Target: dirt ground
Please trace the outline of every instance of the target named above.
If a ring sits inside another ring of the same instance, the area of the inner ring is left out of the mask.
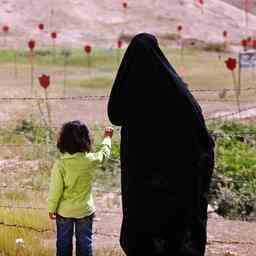
[[[209,213],[208,228],[208,239],[206,256],[251,256],[255,255],[256,245],[256,239],[255,235],[256,223],[252,223],[237,221],[226,220],[214,213]],[[113,249],[121,249],[119,243],[119,237],[122,218],[121,209],[102,209],[97,212],[94,227],[94,248],[97,249]],[[49,246],[55,246],[55,241],[53,238],[47,242]]]
[[[256,223],[249,223],[245,222],[235,221],[226,220],[221,217],[216,216],[216,214],[209,214],[208,230],[208,234],[207,251],[206,256],[251,256],[255,255],[256,245],[256,236],[255,238]],[[121,213],[117,214],[118,211],[115,211],[111,213],[101,213],[97,214],[97,219],[95,225],[95,229],[94,242],[97,247],[102,248],[114,247],[119,248],[119,235],[121,219]]]

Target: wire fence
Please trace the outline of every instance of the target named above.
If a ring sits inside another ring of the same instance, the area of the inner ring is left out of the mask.
[[[2,221],[1,220],[0,225],[11,228],[15,228],[28,230],[33,231],[39,233],[43,233],[47,232],[56,233],[56,230],[52,228],[37,228],[35,227],[22,224],[12,223],[6,223]],[[232,244],[255,245],[256,243],[252,241],[241,241],[227,240],[213,239],[209,239],[206,244],[210,245],[215,243],[224,244]],[[47,211],[47,208],[36,207],[28,206],[24,206],[4,205],[0,205],[0,208],[16,210],[14,209],[21,209],[39,211]],[[119,234],[113,233],[109,233],[100,231],[96,228],[93,233],[93,235],[100,236],[104,236],[110,238],[119,238]],[[99,210],[95,213],[99,213],[101,215],[122,215],[121,211]]]
[[[104,101],[109,99],[109,96],[107,95],[96,95],[92,96],[80,96],[60,97],[48,97],[47,99],[42,97],[2,97],[1,96],[0,101],[4,102],[23,101],[46,101],[44,100],[51,101]],[[215,99],[201,98],[197,98],[198,101],[205,102],[210,102],[229,103],[237,103],[237,100],[233,99]],[[256,102],[252,100],[241,100],[238,102],[242,103],[246,103],[250,104]]]
[[[47,97],[47,99],[47,100],[52,101],[80,101],[78,100],[85,101],[96,101],[107,100],[109,97],[109,95],[85,95],[81,96],[73,96],[53,97]],[[238,89],[230,88],[224,88],[220,89],[189,89],[190,92],[195,93],[202,93],[209,94],[216,93],[220,93],[224,91],[227,92],[232,92],[236,93]],[[32,96],[28,97],[0,97],[0,101],[33,101],[38,100],[42,101],[46,100],[46,98],[44,97],[39,97]],[[249,87],[240,89],[239,92],[254,91],[256,91],[256,86],[254,87]]]
[[[239,106],[219,107],[219,110],[209,111],[204,111],[203,113],[207,121],[241,119],[252,120],[256,119],[256,107],[253,100],[239,99]],[[18,101],[27,102],[46,102],[79,102],[106,101],[109,99],[109,95],[84,95],[80,96],[47,97],[28,96],[30,97],[0,97],[0,102],[6,103],[7,102],[20,102]],[[227,98],[210,98],[217,95],[218,95],[224,91],[227,92],[232,92],[236,93],[237,90],[233,88],[224,88],[222,89],[191,89],[190,91],[195,94],[196,97],[199,102],[217,103],[226,104],[233,103],[237,105],[237,99]],[[51,120],[51,124],[49,125],[46,120],[48,115],[50,110],[53,117],[55,115],[56,120],[61,119],[61,117],[59,114],[58,109],[53,108],[44,110],[39,106],[40,113],[43,125],[36,127],[41,128],[51,128],[52,130],[56,130],[61,128],[63,124],[56,123]],[[256,91],[256,87],[248,87],[240,90],[240,92],[247,92]],[[0,146],[11,147],[30,147],[30,145],[0,145]],[[197,93],[201,94],[210,94],[210,97],[198,97]],[[100,118],[105,118],[105,116],[101,114]],[[3,124],[6,122],[0,120],[0,123]],[[116,128],[116,131],[118,132],[121,130]],[[96,131],[98,130],[93,128],[92,131]],[[35,147],[42,145],[34,145]],[[255,113],[252,113],[253,110]],[[93,107],[89,107],[92,108],[93,111]]]
[[[105,101],[109,99],[109,95],[84,95],[82,96],[76,96],[54,97],[46,97],[48,98],[42,97],[0,97],[0,102],[15,102],[19,101],[28,102],[33,102],[35,101],[39,102],[50,101],[48,102],[55,101],[65,102],[70,101],[80,101],[84,102],[85,101]],[[239,104],[252,104],[256,102],[253,100],[236,99],[216,98],[218,99],[206,98],[202,98],[198,97],[197,99],[199,102],[220,103],[233,103],[237,104],[239,100]],[[191,89],[190,92],[195,93],[211,94],[212,97],[214,92],[219,94],[224,91],[229,92],[236,92],[236,89],[230,88],[225,88],[221,89]],[[209,112],[205,112],[206,119],[216,119],[216,117],[211,117],[219,112],[230,111],[230,109],[222,109],[219,111]],[[256,108],[256,106],[251,108],[239,109],[234,113],[230,113],[226,115],[220,115],[219,118],[222,118],[238,114],[247,110]],[[250,87],[239,90],[241,91],[239,92],[252,91],[252,90],[256,91],[256,87]],[[57,125],[53,125],[53,127],[60,127]]]
[[[231,117],[237,116],[238,118],[235,119],[248,119],[252,118],[252,119],[256,118],[256,111],[255,113],[255,117],[253,116],[244,117],[240,118],[239,115],[244,113],[244,112],[252,110],[256,110],[256,104],[255,106],[251,106],[242,108],[236,111],[232,110],[229,108],[216,111],[208,112],[204,113],[205,119],[210,121],[213,120],[221,119],[219,120],[227,119]],[[49,128],[58,129],[62,127],[62,125],[58,124],[52,124],[51,127],[47,127]],[[99,131],[102,129],[100,128],[92,128],[91,131]],[[121,128],[116,127],[115,130],[119,132],[121,131]],[[11,145],[6,144],[2,146],[19,146],[21,145]],[[38,128],[45,128],[45,126],[43,126],[37,125]],[[42,146],[42,144],[37,144],[39,145],[33,144],[35,146]],[[32,145],[26,145],[25,146],[30,146]],[[24,145],[22,145],[20,146],[24,146]],[[1,101],[1,97],[0,99]],[[0,122],[1,124],[1,120]]]
[[[28,102],[37,101],[58,101],[62,102],[73,101],[107,101],[110,95],[86,95],[84,96],[51,97],[46,98],[44,97],[0,97],[0,102],[9,102],[24,101]],[[242,107],[236,111],[230,109],[230,108],[204,113],[206,121],[225,120],[229,120],[233,118],[238,119],[250,119],[255,117],[245,116],[244,115],[247,111],[256,110],[256,105],[252,105],[254,106]],[[4,226],[10,228],[22,229],[40,233],[54,233],[57,231],[52,228],[39,228],[27,225],[16,223],[7,223],[4,221],[0,221],[0,226]],[[20,205],[0,204],[0,208],[4,209],[13,210],[38,211],[47,212],[47,208],[43,207],[35,207],[31,205]],[[209,245],[217,243],[220,244],[233,244],[256,245],[256,243],[251,241],[230,241],[226,240],[210,239],[207,244]],[[237,90],[230,88],[223,88],[222,90],[214,89],[209,90],[203,89],[195,89],[189,90],[193,93],[211,94],[216,93],[220,93],[224,90],[228,92],[234,92]],[[109,239],[119,239],[119,234],[110,232],[110,233],[101,231],[96,229],[93,234],[97,236],[103,236]],[[207,102],[236,103],[238,100],[228,99],[218,99],[198,98],[198,101]],[[29,148],[44,146],[41,144],[24,144],[20,145],[16,144],[0,144],[0,147],[25,147]],[[231,136],[256,136],[256,131],[254,132],[230,132],[224,135]],[[119,216],[123,213],[121,211],[107,210],[102,210],[96,211],[101,215],[114,215]],[[122,195],[120,191],[106,191],[97,189],[93,192],[108,193],[112,193],[118,196]],[[17,190],[17,187],[4,186],[0,186],[0,190]],[[28,187],[19,187],[19,190],[37,191],[35,189]],[[58,129],[62,126],[58,124],[52,124],[50,128]],[[253,101],[245,100],[239,101],[244,104],[253,104]],[[249,91],[256,90],[254,87],[249,87],[241,90],[242,91]],[[216,139],[223,137],[223,134],[213,133]],[[48,191],[48,188],[44,188],[39,191]],[[99,131],[100,129],[93,128],[92,131]],[[120,128],[116,128],[116,131],[120,132]],[[46,126],[38,126],[42,128]]]
[[[206,115],[206,120],[213,120],[226,118],[237,116],[239,120],[242,117],[238,115],[240,115],[247,111],[251,110],[255,110],[256,108],[256,106],[250,106],[248,107],[242,108],[236,111],[230,111],[230,109],[218,111],[216,111],[204,114]],[[225,114],[222,114],[223,113]]]
[[[0,222],[0,226],[4,226],[10,228],[14,228],[23,229],[36,232],[39,233],[45,233],[47,232],[56,233],[56,231],[57,230],[48,228],[44,229],[35,228],[35,227],[18,224],[10,224],[8,223]],[[208,239],[207,244],[208,245],[218,244],[233,245],[256,245],[256,243],[253,241],[248,241],[230,240],[210,239]],[[120,235],[116,233],[109,233],[100,231],[97,229],[95,229],[93,233],[94,236],[103,236],[109,238],[115,239],[119,239]],[[116,244],[115,246],[117,246],[117,241]]]

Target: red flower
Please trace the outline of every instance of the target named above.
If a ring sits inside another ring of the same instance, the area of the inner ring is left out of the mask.
[[[252,46],[252,37],[248,37],[247,40],[247,46]]]
[[[252,46],[255,50],[256,48],[256,39],[253,39],[252,42]]]
[[[120,38],[117,42],[117,46],[120,50],[122,48],[123,42]]]
[[[247,39],[243,39],[242,41],[241,39],[241,44],[243,47],[247,47],[248,42]]]
[[[49,87],[50,83],[50,76],[48,76],[44,74],[39,77],[38,78],[41,88],[42,86],[45,90],[46,89]]]
[[[40,30],[44,30],[44,24],[40,23],[38,26],[38,27]]]
[[[123,8],[125,8],[125,10],[128,6],[127,2],[123,2]]]
[[[246,51],[249,44],[248,39],[242,39],[241,42],[241,44],[244,49],[244,51]]]
[[[57,37],[57,32],[52,32],[51,34],[51,38],[54,39],[58,38]]]
[[[223,37],[227,38],[228,37],[228,33],[225,29],[225,31],[223,31]]]
[[[234,58],[229,58],[224,62],[226,63],[226,67],[230,70],[232,71],[236,69],[237,64],[237,60]]]
[[[92,50],[92,49],[91,45],[85,45],[84,50],[87,54],[90,54]]]
[[[204,4],[204,0],[198,0],[198,3],[202,5]]]
[[[4,25],[3,27],[3,31],[4,33],[8,33],[10,28],[8,27],[10,26]]]
[[[28,46],[31,51],[33,51],[36,45],[35,39],[34,41],[33,39],[28,42]]]
[[[177,27],[177,31],[180,32],[183,30],[183,27],[184,26],[180,25]]]

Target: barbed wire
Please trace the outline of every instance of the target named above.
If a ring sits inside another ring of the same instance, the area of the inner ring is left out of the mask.
[[[44,147],[55,146],[55,144],[45,144],[41,143],[43,144],[0,144],[0,147],[11,147],[15,148],[15,147],[19,148],[26,147],[24,148],[28,147],[26,148],[39,147]]]
[[[249,107],[248,107],[238,110],[237,111],[228,113],[221,115],[220,112],[225,112],[225,110],[217,112],[215,112],[215,114],[219,114],[219,116],[213,117],[215,116],[209,117],[209,113],[207,118],[206,116],[206,120],[212,120],[226,118],[241,114],[246,111],[247,111],[251,110],[256,109],[256,106],[251,106]],[[214,115],[214,113],[211,114]],[[206,115],[207,117],[207,112]],[[255,117],[256,119],[256,114]]]
[[[256,137],[256,131],[242,132],[222,132],[216,131],[216,134],[215,131],[211,131],[212,135],[216,136],[217,138],[225,136],[233,137],[240,136],[250,136],[255,135]],[[49,147],[49,145],[45,144],[0,144],[0,147],[5,148],[3,147],[16,148],[25,148],[42,147]],[[223,116],[221,117],[225,117],[227,116]],[[115,193],[117,192],[112,192]],[[0,187],[1,189],[1,185]],[[98,190],[97,192],[99,192]]]
[[[16,228],[25,229],[39,233],[43,233],[48,232],[56,233],[56,230],[54,229],[49,228],[45,229],[41,229],[30,226],[23,225],[19,224],[11,224],[3,222],[0,222],[0,225],[7,227]],[[210,239],[207,241],[207,245],[211,245],[215,243],[222,244],[226,244],[249,245],[255,245],[256,243],[252,241],[250,241],[226,240]],[[108,233],[102,232],[97,229],[96,228],[92,235],[105,236],[103,237],[114,238],[118,238],[120,237],[119,234],[112,233]]]
[[[212,102],[217,103],[215,102],[220,103],[236,103],[237,105],[237,100],[233,99],[212,99],[202,98],[198,98],[196,99],[200,102]],[[239,103],[248,104],[252,104],[256,102],[256,101],[248,100],[239,100]]]
[[[0,101],[46,101],[44,100],[51,101],[66,101],[64,100],[71,101],[102,101],[107,99],[110,97],[107,95],[87,95],[83,96],[76,96],[58,97],[50,97],[44,98],[46,97],[0,97]]]
[[[47,208],[43,207],[35,207],[31,205],[14,205],[4,204],[0,204],[0,208],[5,209],[11,209],[16,210],[20,209],[36,211],[47,211]],[[12,188],[5,186],[0,186],[0,192],[4,192],[5,191],[9,192],[13,190],[17,191],[21,191],[23,189],[26,191],[31,191],[40,193],[45,192],[49,192],[49,188],[45,189],[41,189],[25,188],[24,187],[21,189],[16,188]],[[113,194],[118,197],[121,197],[121,191],[109,191],[103,190],[105,191],[101,191],[101,193],[108,194]],[[244,184],[244,180],[241,180],[237,178],[228,177],[232,183],[243,184]],[[118,211],[102,210],[98,210],[97,208],[97,212],[101,213],[114,214],[119,214],[119,212]],[[95,195],[96,198],[100,197],[98,196],[100,195]],[[92,192],[95,194],[95,191]],[[214,176],[213,179],[215,179]]]
[[[206,112],[202,114],[205,116],[205,120],[213,120],[227,118],[233,116],[238,115],[246,111],[256,109],[256,106],[248,106],[250,107],[242,108],[241,109],[236,111],[232,111],[230,108],[217,110],[210,112]],[[54,124],[50,126],[50,127],[42,125],[35,125],[35,128],[44,128],[55,129],[59,129],[64,125],[62,124]],[[90,128],[90,131],[94,132],[101,131],[104,129],[101,127],[98,128]],[[120,132],[121,131],[121,127],[116,127],[114,128],[116,132]],[[253,116],[250,118],[256,118],[256,114],[255,112],[255,117]],[[246,119],[250,117],[244,117],[241,119]],[[0,123],[7,123],[4,121],[0,121]],[[246,101],[246,103],[251,103],[253,102]],[[229,112],[225,114],[220,114],[225,112]],[[39,146],[41,146],[44,144],[37,144]],[[28,144],[24,146],[30,146],[30,144]],[[232,102],[236,102],[235,100],[233,101],[232,99]],[[13,145],[14,146],[20,146],[18,145]],[[10,146],[12,146],[12,145],[11,143]],[[33,145],[37,145],[35,144],[33,144]]]
[[[5,205],[0,205],[0,208],[5,209],[12,209],[14,210],[19,209],[23,209],[37,211],[37,210],[40,211],[44,211],[48,209],[46,208],[41,207],[25,206],[21,206]]]
[[[33,128],[36,129],[36,128],[51,129],[58,129],[62,128],[64,123],[69,122],[67,121],[63,121],[63,123],[59,124],[51,124],[50,126],[46,125],[40,124],[35,123]],[[98,131],[104,132],[104,128],[108,125],[92,125],[92,127],[89,127],[89,131],[92,132],[100,132]],[[9,127],[10,126],[6,125],[6,121],[2,120],[0,120],[0,124],[3,126],[0,128],[4,129],[9,128]],[[22,126],[22,123],[15,122],[14,129],[18,127]],[[115,126],[114,128],[115,132],[119,132],[121,131],[121,127]],[[39,143],[38,145],[40,145]],[[5,125],[7,126],[4,126]]]
[[[101,232],[96,229],[93,233],[93,235],[98,235],[107,237],[112,238],[119,238],[120,236],[116,234],[112,233],[107,233]]]
[[[47,102],[48,101],[104,101],[110,98],[108,97],[110,96],[103,95],[101,96],[81,96],[75,97],[77,96],[71,97],[63,97],[57,98],[59,97],[47,98]],[[33,97],[24,97],[20,98],[20,97],[15,98],[13,97],[8,98],[3,97],[5,98],[0,98],[0,103],[1,101],[3,102],[10,101],[8,102],[15,101],[44,101],[46,100],[45,98]],[[212,99],[202,98],[198,98],[196,99],[200,102],[208,102],[227,103],[237,103],[237,100],[233,99],[224,99],[226,98],[220,99]],[[256,101],[248,100],[239,100],[240,103],[244,103],[251,104],[255,102]]]
[[[40,233],[51,232],[55,232],[55,230],[51,229],[39,229],[31,226],[27,226],[22,224],[14,224],[6,223],[2,221],[1,220],[0,225],[8,227],[17,228],[26,229],[32,231],[34,231]]]
[[[191,89],[190,92],[204,92],[208,93],[209,91],[209,93],[214,92],[224,92],[222,91],[231,92],[235,92],[238,90],[234,88],[225,88],[225,87],[221,89]],[[256,92],[256,87],[248,87],[246,88],[242,88],[239,90],[240,92],[243,91],[248,91],[255,90]]]
[[[48,209],[44,207],[35,207],[28,205],[17,206],[13,205],[0,205],[0,208],[5,209],[19,210],[19,209],[35,211],[48,211]],[[122,213],[119,211],[102,210],[96,210],[96,214],[109,214],[118,215]]]
[[[6,223],[2,221],[1,223],[0,221],[0,225],[7,227],[14,228],[24,229],[32,231],[39,233],[43,233],[48,232],[56,233],[56,231],[55,229],[47,228],[43,229],[32,227],[34,226],[29,226],[21,224],[16,224]],[[109,237],[119,237],[119,235],[112,233],[107,233],[101,232],[96,229],[93,233],[93,235],[97,235]]]
[[[207,243],[209,245],[214,244],[212,243],[227,244],[236,244],[251,245],[255,245],[256,243],[251,241],[236,241],[220,240],[210,239],[212,240],[208,240]]]
[[[82,96],[76,96],[56,97],[47,97],[47,99],[44,97],[31,97],[33,96],[27,97],[0,97],[0,101],[46,101],[44,100],[53,101],[101,101],[109,99],[109,95],[84,95]],[[221,89],[191,89],[190,92],[195,93],[212,93],[214,92],[219,93],[224,91],[229,92],[234,92],[237,90],[233,88],[223,88]],[[247,87],[249,88],[244,88],[240,90],[240,92],[245,91],[255,90],[256,92],[256,87]]]
[[[20,190],[24,190],[38,192],[48,192],[49,190],[49,188],[42,188],[38,189],[30,187],[23,186],[15,187],[4,186],[0,186],[0,188],[2,191],[7,190],[5,191],[16,190],[14,191]],[[121,191],[114,191],[101,189],[95,188],[97,189],[93,189],[93,193],[97,193],[112,194],[121,195]]]

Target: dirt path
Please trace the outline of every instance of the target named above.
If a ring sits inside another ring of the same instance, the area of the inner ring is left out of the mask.
[[[208,239],[206,256],[251,256],[255,255],[256,247],[256,238],[255,233],[256,227],[256,223],[252,223],[226,220],[213,214],[210,214],[208,224]],[[94,249],[121,249],[119,243],[119,236],[122,216],[120,210],[109,211],[109,209],[105,211],[99,211],[97,214],[94,225]],[[54,247],[55,243],[55,239],[53,238],[48,241],[48,246]]]
[[[235,255],[240,256],[251,256],[255,255],[256,247],[256,236],[255,238],[256,223],[252,223],[236,221],[232,221],[220,219],[213,219],[209,218],[208,238],[207,255],[212,256],[231,256]],[[231,252],[234,254],[229,254],[226,252]]]

